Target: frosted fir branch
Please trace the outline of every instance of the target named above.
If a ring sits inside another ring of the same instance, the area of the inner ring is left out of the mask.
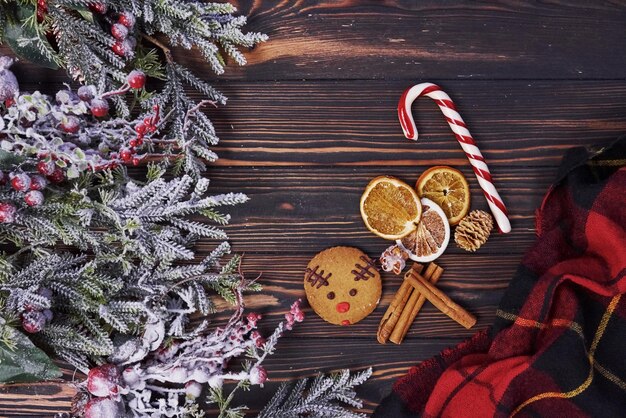
[[[263,410],[259,413],[258,418],[298,418],[303,417],[320,418],[324,417],[343,418],[365,418],[366,414],[354,412],[350,408],[362,408],[363,404],[356,394],[354,389],[364,383],[372,375],[372,369],[370,368],[351,376],[349,370],[343,370],[337,374],[329,375],[318,375],[312,382],[308,379],[301,379],[290,387],[289,383],[282,384],[273,397]]]
[[[219,141],[209,118],[201,113],[190,119],[187,112],[203,102],[191,98],[185,91],[185,85],[193,88],[214,104],[225,104],[227,98],[213,87],[176,61],[177,51],[172,51],[172,47],[196,51],[216,74],[223,74],[228,58],[238,65],[245,65],[246,60],[240,48],[250,48],[267,40],[267,36],[259,33],[242,31],[247,21],[244,16],[235,16],[236,8],[228,3],[207,3],[199,1],[157,0],[108,0],[95,3],[83,0],[61,0],[35,8],[28,4],[15,0],[0,3],[0,18],[10,15],[13,20],[19,20],[14,9],[20,9],[22,22],[32,28],[37,36],[32,39],[26,37],[22,40],[49,62],[53,62],[65,68],[73,79],[87,85],[96,85],[100,91],[117,89],[123,85],[132,70],[142,70],[149,76],[165,80],[163,87],[155,92],[142,91],[133,95],[132,101],[138,101],[145,112],[149,112],[153,106],[159,106],[163,116],[169,115],[158,128],[162,137],[167,138],[163,152],[176,160],[175,166],[198,178],[206,168],[203,161],[214,161],[218,157],[208,148]],[[118,116],[127,117],[132,111],[126,100],[116,95],[112,100]]]

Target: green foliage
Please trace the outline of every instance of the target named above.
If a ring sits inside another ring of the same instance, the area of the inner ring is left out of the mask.
[[[342,418],[366,418],[365,414],[353,412],[349,407],[362,408],[362,401],[356,397],[355,387],[364,383],[372,375],[372,370],[368,369],[350,376],[349,370],[343,370],[339,373],[327,376],[321,375],[314,378],[308,387],[309,379],[303,379],[295,383],[291,388],[286,383],[281,386],[271,400],[259,414],[257,418],[321,418],[325,417]]]
[[[16,54],[22,58],[42,66],[53,69],[58,69],[61,64],[61,60],[45,37],[44,29],[36,23],[36,19],[35,8],[29,4],[19,4],[15,5],[13,19],[8,20],[4,26],[2,41],[7,43]],[[5,10],[2,14],[3,16],[8,12]]]
[[[103,172],[96,175],[86,173],[74,180],[71,187],[58,190],[51,189],[45,203],[36,207],[26,207],[18,193],[5,189],[0,190],[0,201],[9,201],[19,207],[14,224],[0,224],[0,242],[17,245],[17,250],[0,258],[0,291],[5,305],[0,308],[2,315],[18,316],[28,309],[51,310],[55,315],[34,339],[83,371],[88,370],[91,359],[109,356],[116,350],[110,333],[136,334],[148,317],[159,318],[168,324],[167,335],[183,338],[201,331],[206,323],[188,330],[189,317],[195,313],[208,314],[215,309],[209,294],[212,289],[231,302],[235,303],[234,288],[242,289],[242,279],[238,271],[240,259],[235,256],[220,268],[219,261],[231,251],[224,241],[202,262],[195,264],[179,264],[194,259],[193,243],[200,237],[221,241],[227,238],[224,231],[215,226],[189,218],[225,205],[243,203],[247,198],[242,194],[207,195],[208,179],[193,180],[189,175],[165,181],[161,176],[164,170],[153,166],[148,170],[151,177],[143,186],[129,180],[124,169]],[[56,251],[58,242],[81,251],[83,256]]]
[[[0,383],[4,384],[9,383],[14,383],[33,382],[58,378],[62,375],[60,370],[43,351],[38,348],[23,334],[12,327],[6,324],[4,320],[0,317]]]
[[[49,2],[44,19],[39,18],[32,2],[6,0],[0,3],[0,21],[7,20],[4,30],[4,41],[20,56],[37,64],[51,68],[64,67],[75,80],[97,86],[100,93],[113,90],[124,84],[129,71],[140,69],[149,77],[165,81],[161,89],[154,92],[144,90],[134,93],[133,104],[138,100],[147,115],[157,104],[164,118],[159,125],[159,133],[166,138],[157,145],[167,155],[173,157],[175,172],[184,172],[198,179],[206,168],[205,163],[215,161],[218,156],[209,148],[219,142],[209,117],[197,110],[209,103],[216,105],[225,103],[226,98],[211,86],[176,61],[177,52],[173,48],[197,51],[216,74],[223,74],[227,57],[240,66],[247,62],[238,47],[250,48],[268,38],[260,33],[244,33],[245,17],[234,17],[235,7],[227,3],[207,3],[199,1],[157,0],[106,0],[107,12],[103,14],[93,13],[89,8],[92,2],[84,0],[57,0]],[[117,41],[111,34],[111,25],[121,12],[130,13],[136,18],[136,25],[129,29],[128,52],[121,57],[112,50]],[[119,96],[111,96],[117,115],[126,118],[131,114],[132,107]],[[203,100],[198,101],[184,90],[189,87],[204,95]]]

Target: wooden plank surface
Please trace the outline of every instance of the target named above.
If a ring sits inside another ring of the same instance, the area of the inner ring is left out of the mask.
[[[496,307],[524,252],[534,241],[534,213],[555,174],[564,150],[576,145],[605,144],[626,130],[626,55],[618,50],[626,35],[626,4],[622,1],[485,2],[463,1],[307,1],[279,2],[238,0],[240,11],[250,16],[250,29],[267,32],[272,40],[247,54],[249,66],[230,69],[214,84],[229,97],[228,107],[207,110],[222,140],[216,150],[221,158],[209,172],[212,192],[241,191],[251,196],[250,203],[232,209],[232,224],[227,227],[235,252],[245,252],[244,269],[250,276],[261,272],[264,291],[246,298],[250,307],[265,314],[264,328],[268,333],[295,298],[303,297],[302,274],[309,259],[318,251],[333,245],[354,245],[375,257],[389,244],[368,232],[359,217],[358,200],[369,179],[382,174],[394,175],[412,184],[424,169],[437,163],[459,166],[471,182],[473,208],[487,208],[465,159],[434,103],[424,98],[413,106],[421,139],[416,144],[403,139],[395,110],[399,94],[412,83],[426,80],[440,83],[453,98],[489,162],[498,187],[511,212],[513,231],[510,235],[495,234],[477,254],[468,254],[452,246],[439,261],[446,270],[439,286],[478,318],[477,329],[485,329],[494,318]],[[243,396],[254,411],[264,404],[281,381],[337,369],[374,367],[374,377],[358,391],[366,400],[365,412],[370,412],[407,368],[472,335],[427,304],[402,345],[379,345],[374,338],[379,319],[399,284],[399,277],[384,273],[381,305],[371,316],[349,328],[330,326],[306,308],[307,320],[292,333],[286,334],[267,364],[271,380],[267,388]],[[68,408],[73,388],[65,383],[0,387],[0,416],[45,417]],[[25,62],[17,66],[23,89],[51,92],[65,80],[62,73],[38,69]],[[215,78],[192,53],[174,52],[208,80]],[[198,245],[200,258],[216,244],[205,240]],[[66,367],[65,382],[73,380],[73,371]]]

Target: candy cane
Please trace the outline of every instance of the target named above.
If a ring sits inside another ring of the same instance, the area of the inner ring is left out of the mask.
[[[510,232],[511,227],[506,208],[493,183],[492,177],[484,158],[450,97],[438,86],[432,83],[420,83],[406,90],[403,94],[398,105],[398,116],[405,135],[408,139],[418,140],[418,132],[411,111],[411,105],[417,98],[423,95],[427,96],[435,101],[443,113],[449,125],[469,160],[475,174],[482,189],[501,232],[506,233]]]

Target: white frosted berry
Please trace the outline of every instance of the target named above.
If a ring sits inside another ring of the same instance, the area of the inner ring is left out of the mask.
[[[37,190],[31,190],[25,194],[24,199],[28,206],[35,207],[41,205],[44,201],[44,197],[43,193]]]
[[[87,385],[87,390],[93,395],[103,397],[114,395],[117,395],[119,390],[118,386],[120,382],[120,373],[116,366],[112,364],[105,364],[91,369],[88,374]]]
[[[0,223],[13,223],[15,220],[16,207],[13,204],[9,203],[0,203]]]
[[[88,401],[85,406],[84,413],[84,418],[118,418],[124,416],[123,411],[124,410],[122,402],[116,401],[110,398],[98,397],[100,398],[93,398]]]
[[[31,183],[31,179],[27,174],[23,173],[12,173],[11,178],[11,185],[16,191],[25,192],[30,189]]]

